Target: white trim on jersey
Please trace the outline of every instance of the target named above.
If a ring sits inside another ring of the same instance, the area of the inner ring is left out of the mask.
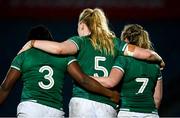
[[[162,78],[162,76],[158,77],[158,80],[161,80]]]
[[[122,118],[126,117],[125,118],[127,117],[130,118],[128,117],[133,118],[159,118],[159,115],[158,114],[150,113],[145,113],[137,112],[127,111],[123,111],[121,109],[118,113],[118,114],[117,118]]]
[[[11,68],[13,68],[19,71],[20,71],[20,68],[15,66],[11,65]]]
[[[79,49],[79,47],[76,42],[70,39],[70,41],[72,41],[76,46],[78,51]]]
[[[126,51],[125,50],[128,44],[127,43],[123,46],[122,51]]]
[[[130,111],[130,109],[124,108],[120,108],[120,111]]]
[[[120,111],[132,112],[137,113],[143,113],[141,112],[130,111],[130,109],[126,108],[120,108]],[[158,112],[154,111],[150,112],[153,114],[158,114]],[[146,114],[145,112],[144,114]],[[148,112],[147,114],[149,114]]]
[[[120,70],[124,73],[124,69],[118,66],[113,66],[113,68],[116,68]]]
[[[70,61],[69,60],[68,65],[75,61],[77,61],[77,59],[74,59]]]

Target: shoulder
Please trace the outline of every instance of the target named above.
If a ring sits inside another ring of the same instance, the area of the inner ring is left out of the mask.
[[[70,38],[69,37],[69,41],[79,44],[82,44],[84,42],[90,41],[90,40],[89,36],[81,36],[83,37],[78,36],[74,36]]]
[[[79,39],[81,37],[77,36],[73,36],[68,39]]]
[[[89,38],[86,36],[81,36],[83,37],[77,36],[73,36],[68,39],[70,40],[83,40]]]
[[[28,54],[37,53],[47,53],[39,49],[35,48],[30,48],[30,49],[24,52],[24,54]]]
[[[124,51],[127,45],[128,44],[124,41],[123,41],[119,38],[115,37],[114,39],[113,37],[113,41],[114,43],[116,48],[121,51]]]

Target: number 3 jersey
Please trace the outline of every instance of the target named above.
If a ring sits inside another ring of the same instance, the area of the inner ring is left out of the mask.
[[[155,64],[148,62],[135,59],[136,58],[122,56],[118,56],[113,67],[113,68],[117,68],[124,72],[124,75],[121,81],[120,88],[120,97],[122,102],[121,103],[121,109],[137,112],[148,113],[156,112],[158,110],[156,110],[153,96],[156,84],[159,78],[160,80],[162,77],[159,66]]]
[[[109,74],[114,63],[116,57],[119,52],[116,49],[117,45],[119,49],[120,42],[117,42],[121,40],[116,38],[112,41],[114,41],[114,52],[115,52],[114,56],[112,55],[105,54],[105,52],[104,51],[100,52],[99,50],[94,49],[94,47],[92,46],[90,38],[88,36],[82,37],[75,36],[68,39],[71,41],[77,46],[77,48],[79,51],[77,55],[77,59],[81,67],[81,68],[87,75],[99,77],[107,77]],[[99,102],[108,104],[114,107],[116,106],[109,98],[96,94],[95,94],[84,89],[76,83],[75,83],[73,87],[73,97],[78,97],[87,99]],[[125,43],[121,43],[121,45],[125,45]],[[122,50],[121,53],[123,52]],[[121,50],[120,48],[119,50]]]
[[[58,109],[62,108],[63,107],[62,100],[63,102],[62,92],[64,81],[64,75],[66,71],[68,64],[76,60],[73,57],[57,56],[49,54],[37,49],[33,48],[30,49],[16,56],[13,61],[10,67],[18,70],[22,73],[21,79],[23,82],[23,88],[21,97],[21,101],[26,101],[28,100],[52,107]]]

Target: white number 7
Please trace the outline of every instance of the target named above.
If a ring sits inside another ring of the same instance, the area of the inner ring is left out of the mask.
[[[136,82],[143,82],[143,83],[140,88],[136,94],[143,93],[148,83],[149,79],[147,78],[136,78]]]

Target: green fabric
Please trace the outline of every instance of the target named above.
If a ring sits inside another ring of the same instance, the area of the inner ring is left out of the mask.
[[[156,110],[153,96],[156,84],[156,82],[159,80],[157,79],[162,77],[161,74],[159,66],[155,64],[153,64],[149,62],[138,60],[131,57],[119,56],[116,60],[114,66],[114,67],[124,71],[124,76],[121,81],[122,83],[120,87],[121,95],[120,97],[122,101],[121,108],[126,108],[131,110],[129,111],[142,112],[148,112],[150,113],[158,110]]]
[[[62,90],[64,82],[64,75],[66,71],[69,62],[73,60],[75,58],[73,57],[57,56],[49,54],[34,48],[32,48],[28,50],[15,57],[11,65],[11,67],[19,70],[22,74],[21,80],[23,81],[23,88],[22,92],[21,101],[32,100],[36,100],[38,104],[39,103],[45,105],[58,109],[62,108],[63,106],[62,100],[63,100],[62,94]]]
[[[115,59],[120,52],[120,50],[122,54],[123,51],[121,50],[116,48],[119,48],[121,43],[119,39],[115,38],[113,39],[115,46],[114,48],[115,54],[114,56],[110,55],[106,55],[105,53],[94,49],[94,47],[92,46],[90,38],[88,36],[84,37],[80,37],[76,36],[75,37],[71,37],[69,40],[75,43],[79,51],[77,55],[77,58],[82,69],[87,75],[93,76],[97,76],[101,77],[104,76],[108,76],[114,63]],[[116,107],[116,104],[115,104],[108,98],[88,91],[84,89],[76,83],[75,83],[73,87],[73,96],[87,99],[99,102],[108,104],[114,107]],[[125,43],[124,44],[125,46]]]

